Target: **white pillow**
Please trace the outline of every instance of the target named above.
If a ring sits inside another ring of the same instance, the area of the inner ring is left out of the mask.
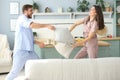
[[[62,43],[58,42],[55,46],[56,49],[59,53],[60,54],[66,58],[70,58],[69,57],[73,49],[73,46],[72,48],[71,44],[66,43]]]
[[[69,28],[56,28],[55,33],[55,40],[56,42],[69,43],[74,43],[74,38],[73,37],[68,29]]]

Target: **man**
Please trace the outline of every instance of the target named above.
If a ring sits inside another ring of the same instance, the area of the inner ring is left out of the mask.
[[[13,61],[13,65],[11,70],[8,75],[7,74],[6,80],[14,80],[14,78],[16,78],[19,73],[23,68],[27,60],[32,59],[38,59],[38,56],[35,54],[34,49],[34,43],[39,45],[42,49],[45,46],[44,43],[36,41],[34,41],[33,33],[32,32],[32,28],[48,28],[52,30],[56,29],[54,27],[54,26],[47,24],[41,24],[32,22],[30,19],[32,16],[33,12],[32,5],[27,4],[25,5],[24,5],[22,9],[23,13],[21,16],[20,15],[17,21],[15,36],[15,43],[14,50]]]

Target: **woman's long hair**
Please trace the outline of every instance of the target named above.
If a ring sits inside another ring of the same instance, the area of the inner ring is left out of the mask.
[[[95,6],[96,14],[97,14],[95,18],[95,19],[97,22],[98,27],[97,34],[101,36],[106,35],[107,31],[107,28],[104,24],[104,18],[101,7],[97,5],[93,5],[94,8]],[[90,16],[88,16],[86,20],[86,25],[87,23],[90,19]]]
[[[98,29],[99,30],[100,30],[104,29],[105,25],[104,24],[104,19],[101,7],[97,5],[93,5],[94,8],[95,6],[96,14],[95,20],[97,21]],[[88,16],[88,20],[87,18],[86,23],[90,20],[90,16]]]

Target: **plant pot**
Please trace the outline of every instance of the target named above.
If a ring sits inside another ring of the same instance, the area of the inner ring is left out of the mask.
[[[72,12],[73,10],[70,6],[67,10],[67,12]]]
[[[63,12],[63,8],[61,7],[58,8],[58,13],[62,13]]]
[[[106,8],[106,12],[110,12],[110,7],[106,7],[105,10]]]
[[[80,10],[83,12],[85,12],[85,9]]]
[[[38,13],[40,11],[38,9],[34,9],[33,11],[34,13]]]

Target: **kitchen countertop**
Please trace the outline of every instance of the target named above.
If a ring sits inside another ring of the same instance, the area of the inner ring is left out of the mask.
[[[110,43],[106,42],[108,40],[120,40],[120,37],[106,38],[108,37],[104,38],[98,38],[98,46],[110,46]],[[48,47],[54,47],[54,45],[52,44],[46,44],[46,47],[50,48]],[[46,39],[40,39],[36,40],[39,41],[46,42]],[[79,46],[83,46],[85,45],[81,45]]]
[[[98,40],[120,40],[120,37],[116,37],[110,38],[104,37],[106,38],[98,38]]]
[[[105,41],[98,41],[98,46],[110,46],[110,43],[109,43]],[[46,47],[54,47],[54,45],[52,44],[47,44]],[[85,46],[81,44],[81,45],[78,46],[80,47]]]
[[[98,38],[98,46],[110,46],[110,43],[106,41],[111,40],[120,40],[120,37],[114,37],[112,38]],[[46,47],[50,48],[48,47],[54,47],[54,45],[52,44],[46,44]],[[45,44],[47,40],[45,39],[38,39],[38,41],[45,42]],[[85,45],[81,45],[79,46],[83,46]]]

